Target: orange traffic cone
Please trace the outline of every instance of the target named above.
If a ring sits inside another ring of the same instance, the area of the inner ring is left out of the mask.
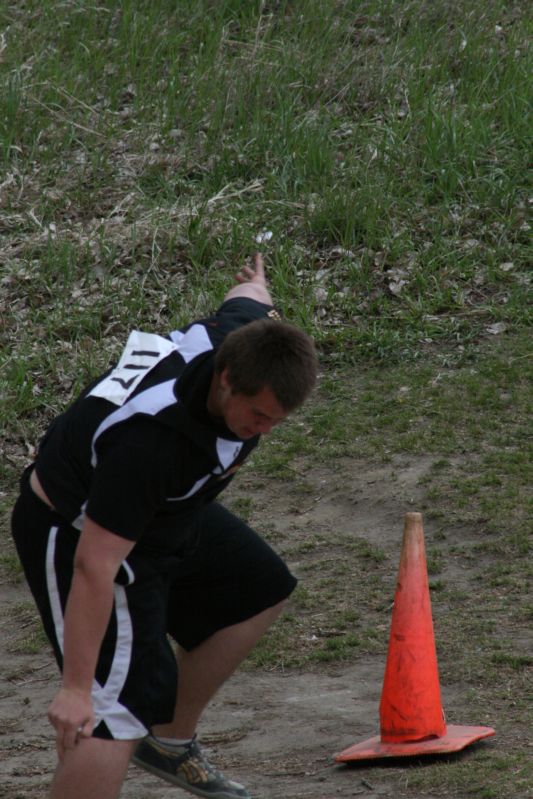
[[[381,735],[355,745],[333,756],[336,762],[451,752],[457,751],[476,741],[495,734],[494,729],[487,727],[446,726],[442,707],[427,574],[422,516],[418,513],[406,513],[404,535],[392,620],[388,654],[380,706],[380,725]]]

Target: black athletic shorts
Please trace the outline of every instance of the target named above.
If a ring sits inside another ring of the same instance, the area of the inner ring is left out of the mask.
[[[93,703],[96,720],[94,735],[101,738],[132,739],[143,737],[152,725],[169,722],[173,717],[177,679],[176,661],[167,634],[187,650],[191,650],[218,630],[245,620],[288,597],[296,585],[296,580],[276,553],[250,528],[218,503],[210,503],[197,517],[190,535],[195,544],[179,556],[160,554],[137,556],[135,547],[119,569],[114,586],[114,609],[101,647],[93,688]],[[60,668],[62,664],[64,611],[71,581],[73,561],[79,533],[42,502],[30,488],[27,471],[21,480],[21,493],[13,511],[12,532],[23,568]]]

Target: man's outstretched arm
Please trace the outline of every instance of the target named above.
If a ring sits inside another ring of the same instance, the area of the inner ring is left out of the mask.
[[[273,305],[272,299],[268,290],[265,274],[263,259],[260,253],[256,253],[254,257],[253,267],[248,266],[244,266],[236,276],[238,285],[231,288],[226,294],[224,300],[240,297],[246,297],[269,305]]]

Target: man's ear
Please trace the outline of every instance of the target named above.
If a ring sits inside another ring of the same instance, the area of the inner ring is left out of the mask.
[[[227,390],[231,390],[231,384],[229,378],[228,368],[226,366],[219,374],[219,385],[222,389]]]

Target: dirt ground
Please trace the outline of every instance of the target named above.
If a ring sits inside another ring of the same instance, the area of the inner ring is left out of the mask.
[[[332,763],[332,754],[378,733],[378,709],[385,664],[383,654],[364,654],[340,665],[269,671],[240,671],[227,683],[206,712],[199,736],[214,760],[227,774],[247,785],[257,799],[327,799],[358,796],[371,799],[414,795],[404,790],[409,765],[405,762],[378,769],[373,766],[350,768]],[[253,488],[255,513],[267,512],[276,529],[292,540],[317,527],[323,531],[350,530],[390,552],[391,587],[394,583],[400,552],[404,512],[416,509],[422,492],[418,482],[432,462],[428,459],[397,459],[389,465],[360,468],[362,464],[350,461],[334,472],[318,468],[306,475],[306,484],[315,490],[297,511],[289,492],[280,492],[279,482]],[[25,586],[5,579],[0,586],[0,798],[5,799],[44,799],[54,761],[53,733],[46,720],[46,708],[58,685],[55,666],[47,650],[32,655],[13,652],[12,609],[29,599]],[[177,799],[188,795],[131,766],[122,794],[122,799]],[[460,713],[461,692],[442,685],[443,707]],[[449,563],[445,575],[463,585],[473,578],[462,564]],[[255,484],[251,477],[244,476],[234,493],[243,496]],[[492,747],[496,739],[490,738],[475,747]],[[487,720],[470,718],[462,723],[485,724]],[[293,553],[292,569],[298,574],[299,562]],[[426,540],[432,536],[431,524],[426,526]],[[458,757],[469,757],[473,747]]]

